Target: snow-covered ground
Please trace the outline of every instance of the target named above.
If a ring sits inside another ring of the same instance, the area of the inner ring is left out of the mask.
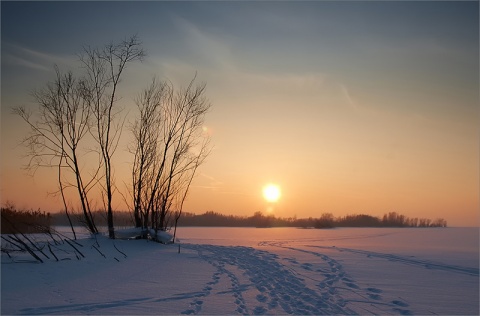
[[[110,240],[106,238],[84,239],[73,245],[86,257],[84,258],[69,244],[58,245],[52,249],[60,261],[56,261],[51,254],[43,264],[11,262],[33,258],[26,255],[10,258],[2,253],[1,296],[1,314],[223,314],[420,314],[479,315],[479,228],[419,228],[383,229],[351,228],[326,230],[283,228],[179,228],[180,250],[178,245],[163,245],[143,240]]]

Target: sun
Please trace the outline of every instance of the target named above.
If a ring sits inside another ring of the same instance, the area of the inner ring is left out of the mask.
[[[263,195],[266,201],[271,202],[276,202],[280,199],[281,195],[281,191],[279,186],[275,184],[269,184],[263,187]]]

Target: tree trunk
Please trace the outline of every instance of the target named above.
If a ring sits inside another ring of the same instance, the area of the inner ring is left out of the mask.
[[[88,230],[93,234],[98,233],[98,231],[95,226],[91,218],[91,214],[89,214],[89,208],[87,211],[87,202],[85,201],[86,197],[84,193],[83,186],[81,179],[78,163],[75,152],[73,152],[73,160],[74,164],[77,187],[79,194],[79,195],[81,202],[82,209]]]

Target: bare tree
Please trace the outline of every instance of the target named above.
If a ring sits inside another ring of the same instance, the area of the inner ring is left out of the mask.
[[[157,153],[157,145],[160,134],[159,132],[161,123],[160,110],[163,100],[163,96],[166,88],[166,84],[158,84],[154,79],[151,85],[135,100],[139,111],[139,117],[134,123],[132,127],[132,131],[134,138],[134,146],[132,150],[134,156],[132,172],[132,191],[134,219],[136,227],[141,227],[145,225],[142,218],[148,218],[148,208],[145,204],[146,199],[147,185],[151,182],[152,174],[152,169]]]
[[[198,167],[205,159],[209,153],[208,136],[203,133],[204,116],[211,106],[205,97],[205,84],[195,85],[195,76],[186,88],[175,89],[169,81],[159,84],[154,80],[150,86],[136,100],[140,115],[133,125],[134,143],[132,151],[134,158],[132,173],[134,215],[137,227],[152,228],[156,231],[166,229],[170,221],[172,211],[177,211],[176,221],[178,221],[191,181]]]
[[[92,124],[92,134],[99,145],[99,149],[103,162],[104,179],[103,188],[106,200],[104,202],[107,213],[107,219],[109,235],[110,238],[115,238],[113,219],[112,200],[114,188],[114,182],[112,158],[118,146],[123,126],[123,121],[119,116],[121,110],[117,105],[118,98],[117,97],[120,80],[127,64],[134,61],[143,59],[145,53],[137,36],[133,36],[128,39],[124,40],[117,44],[110,44],[105,46],[102,50],[85,47],[80,59],[87,72],[87,76],[85,81],[87,87],[85,97],[90,108],[94,122]]]
[[[52,83],[48,83],[46,87],[33,93],[35,99],[38,106],[38,116],[37,120],[23,107],[15,108],[14,113],[20,116],[30,127],[30,134],[22,141],[29,149],[27,154],[30,158],[26,168],[34,173],[40,167],[58,167],[58,176],[59,188],[68,218],[69,217],[64,194],[64,188],[70,186],[75,187],[79,198],[86,226],[91,233],[98,233],[90,209],[88,193],[95,183],[96,173],[86,182],[80,164],[79,145],[88,132],[91,112],[83,97],[85,90],[85,82],[81,80],[76,80],[71,72],[63,74],[55,66],[56,78]],[[66,167],[73,175],[75,181],[63,183],[62,171]]]

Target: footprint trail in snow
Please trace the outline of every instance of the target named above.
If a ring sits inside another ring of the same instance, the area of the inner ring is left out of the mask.
[[[302,252],[320,260],[314,263],[308,262],[301,263],[296,258],[281,258],[278,254],[252,248],[239,246],[233,247],[210,245],[200,245],[186,244],[185,248],[197,251],[200,257],[216,268],[211,281],[205,287],[203,296],[232,294],[235,313],[242,314],[285,314],[308,315],[376,313],[409,314],[408,303],[399,300],[394,302],[384,302],[382,296],[382,290],[375,288],[362,289],[344,270],[342,264],[324,254],[306,250],[275,245],[270,245]],[[182,312],[182,314],[197,314],[208,313],[202,310],[203,298],[196,298],[190,304],[191,308]],[[349,307],[349,302],[353,302],[358,307],[354,309]],[[224,288],[219,288],[220,279],[224,280]],[[365,308],[359,310],[358,303],[364,303]],[[343,293],[349,293],[348,298],[344,297]],[[229,288],[225,291],[225,284]]]

